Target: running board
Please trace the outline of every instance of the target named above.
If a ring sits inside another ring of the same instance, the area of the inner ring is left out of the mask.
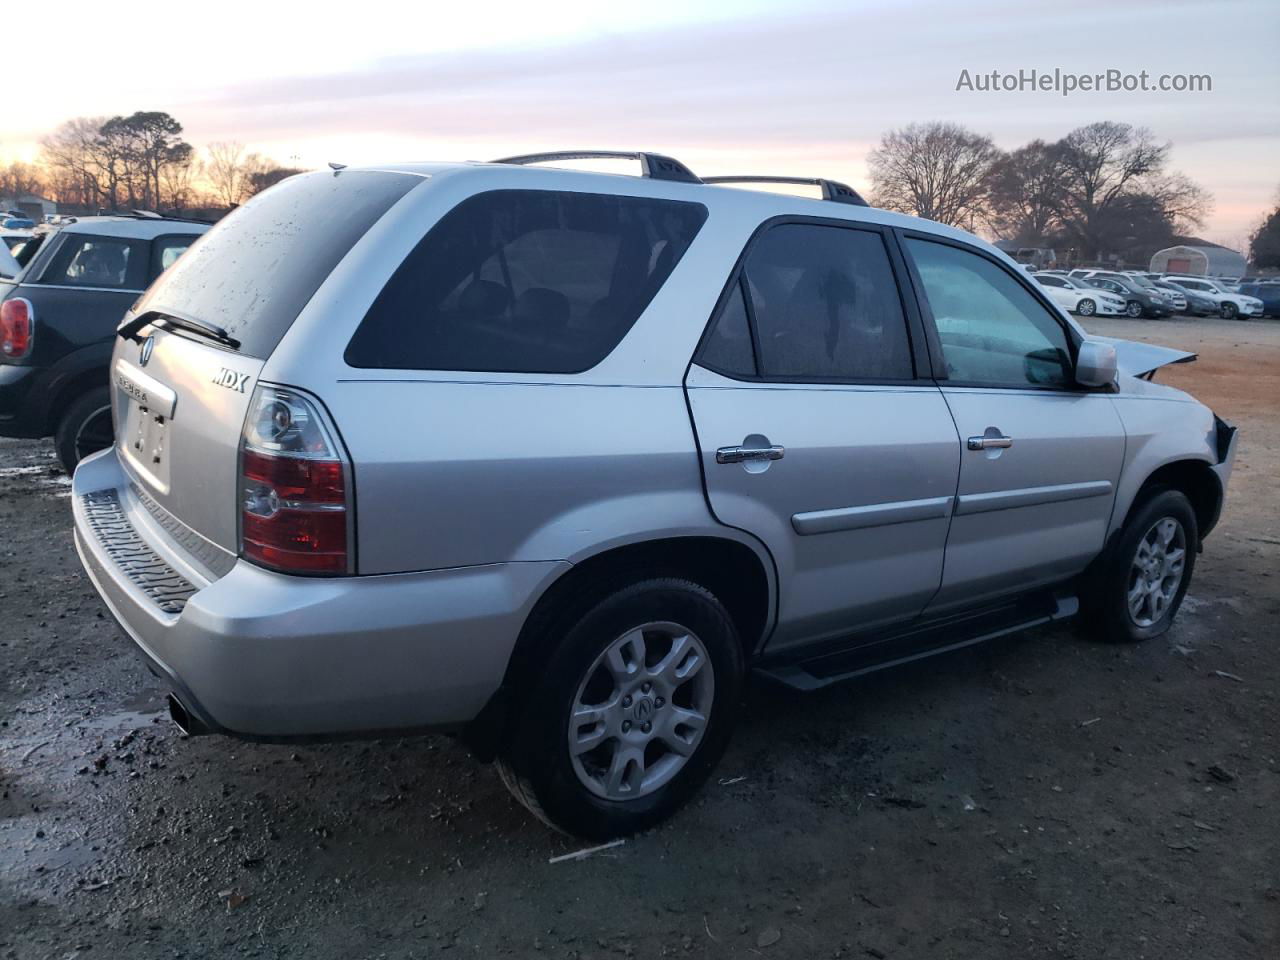
[[[809,691],[864,674],[901,665],[932,656],[957,650],[1009,634],[1074,616],[1079,610],[1078,597],[1040,594],[967,613],[922,623],[892,633],[848,638],[840,648],[804,658],[772,663],[767,659],[756,671],[796,690]]]

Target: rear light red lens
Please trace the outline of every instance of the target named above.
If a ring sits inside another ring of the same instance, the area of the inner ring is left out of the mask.
[[[9,358],[20,358],[26,356],[30,349],[32,337],[33,313],[30,302],[22,298],[12,298],[0,303],[0,353]]]
[[[317,405],[296,390],[259,385],[251,403],[241,447],[241,555],[252,562],[281,572],[304,574],[344,574],[352,572],[348,539],[349,511],[347,475],[330,427],[326,426]]]
[[[347,518],[344,510],[325,511],[283,508],[269,517],[261,517],[245,511],[242,524],[242,548],[245,557],[264,566],[286,572],[327,573],[347,573]]]

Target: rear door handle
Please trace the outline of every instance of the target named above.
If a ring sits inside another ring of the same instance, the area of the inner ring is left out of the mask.
[[[765,447],[728,446],[717,449],[716,454],[716,462],[722,464],[730,464],[754,461],[773,461],[782,459],[785,454],[785,448],[779,444]]]
[[[978,451],[986,449],[1001,449],[1010,448],[1013,444],[1012,438],[1005,436],[975,436],[967,438],[967,448],[972,451]]]

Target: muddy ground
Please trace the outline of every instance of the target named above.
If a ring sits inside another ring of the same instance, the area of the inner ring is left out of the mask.
[[[303,747],[249,745],[215,737],[185,739],[161,717],[162,693],[95,596],[73,553],[66,479],[58,475],[47,443],[0,443],[0,958],[289,957],[344,960],[449,956],[662,957],[1274,958],[1280,955],[1280,573],[1280,323],[1180,321],[1093,321],[1097,332],[1196,348],[1204,359],[1166,373],[1241,426],[1242,438],[1228,509],[1198,565],[1190,596],[1172,633],[1144,646],[1113,648],[1059,627],[801,697],[758,683],[750,690],[742,729],[700,800],[664,827],[586,861],[547,862],[580,845],[546,830],[509,799],[494,774],[445,737]]]

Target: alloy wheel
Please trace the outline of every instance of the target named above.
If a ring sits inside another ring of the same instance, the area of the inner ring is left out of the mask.
[[[704,644],[692,631],[674,622],[650,622],[628,631],[610,643],[586,672],[572,703],[567,732],[568,746],[573,768],[581,784],[598,797],[615,801],[632,800],[652,793],[671,781],[695,753],[707,729],[714,697],[714,670]]]
[[[1167,612],[1176,597],[1184,576],[1187,546],[1184,528],[1179,521],[1171,517],[1165,517],[1156,521],[1139,542],[1129,573],[1126,598],[1130,618],[1140,628],[1152,627]]]
[[[1093,300],[1087,298],[1080,301],[1077,307],[1078,314],[1082,316],[1092,316],[1095,312],[1095,304]]]
[[[1136,301],[1129,301],[1126,306],[1125,314],[1131,318],[1141,318],[1143,311],[1142,305]]]

